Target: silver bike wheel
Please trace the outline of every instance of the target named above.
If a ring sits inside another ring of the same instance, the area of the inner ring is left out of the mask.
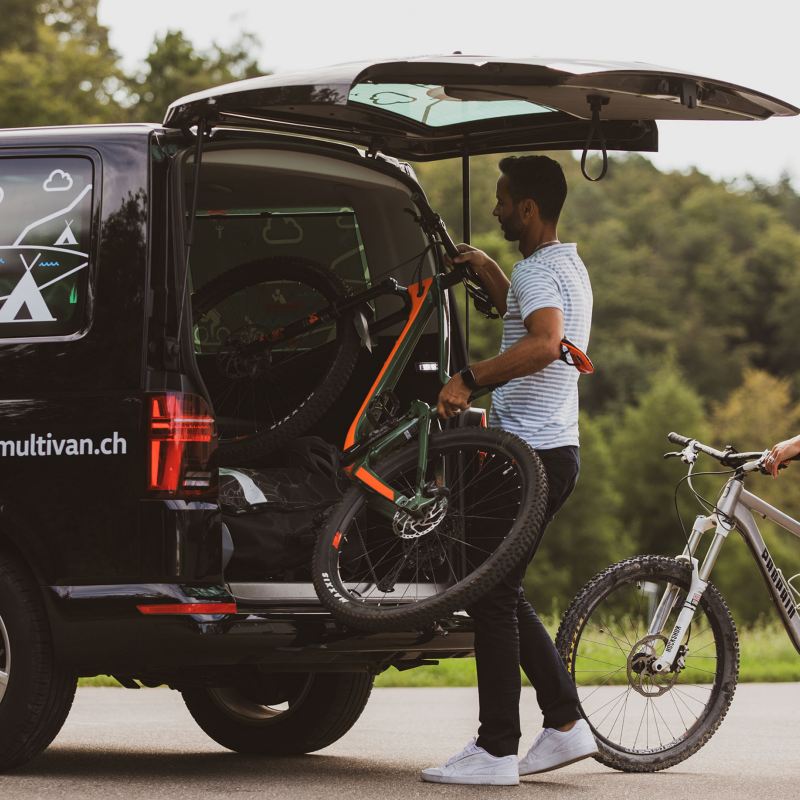
[[[649,667],[663,652],[678,613],[684,604],[691,576],[688,564],[667,558],[646,556],[617,563],[591,580],[566,611],[556,643],[575,682],[583,714],[591,726],[599,747],[598,761],[625,771],[656,771],[677,764],[696,752],[713,734],[727,712],[738,678],[738,641],[733,621],[722,597],[712,584],[707,588],[679,654],[680,660],[672,671],[658,675]],[[669,586],[679,586],[679,597],[662,631],[648,636],[648,625],[661,598]]]

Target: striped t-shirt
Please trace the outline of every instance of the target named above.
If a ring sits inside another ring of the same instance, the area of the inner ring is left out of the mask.
[[[542,248],[516,264],[512,272],[503,330],[501,354],[528,333],[523,321],[533,312],[549,307],[562,309],[566,337],[584,352],[588,348],[593,300],[589,276],[574,244],[556,244]],[[578,370],[558,360],[532,375],[515,379],[494,391],[490,415],[491,424],[518,435],[536,449],[546,449],[579,444],[578,423]]]

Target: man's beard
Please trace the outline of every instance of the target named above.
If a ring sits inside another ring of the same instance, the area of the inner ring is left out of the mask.
[[[506,241],[515,242],[519,240],[521,232],[515,227],[512,221],[508,221],[507,223],[500,222],[501,230]]]

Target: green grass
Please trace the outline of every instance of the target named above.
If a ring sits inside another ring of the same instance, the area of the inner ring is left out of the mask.
[[[800,656],[795,650],[782,626],[775,621],[765,625],[746,629],[740,633],[740,680],[751,682],[771,682],[800,681]]]
[[[800,657],[789,640],[783,627],[776,621],[765,625],[740,630],[740,682],[785,682],[800,681]],[[435,666],[426,666],[402,672],[393,668],[377,677],[376,686],[392,687],[477,686],[474,659],[448,659]],[[702,680],[702,676],[687,674],[687,678]],[[551,620],[547,627],[553,632],[555,627]],[[627,679],[623,671],[619,677],[621,682]]]
[[[800,657],[789,640],[782,626],[776,622],[740,630],[740,682],[785,682],[800,681]],[[425,666],[403,671],[392,668],[377,677],[376,687],[468,687],[477,685],[474,660],[470,658],[458,659],[445,659],[435,666]],[[80,686],[120,686],[115,680],[108,676],[81,679]],[[557,625],[557,620],[546,620],[548,629],[553,633]]]

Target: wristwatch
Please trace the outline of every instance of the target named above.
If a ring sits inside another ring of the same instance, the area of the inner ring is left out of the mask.
[[[480,387],[471,368],[470,367],[466,367],[458,373],[467,387],[472,391],[479,389]]]

